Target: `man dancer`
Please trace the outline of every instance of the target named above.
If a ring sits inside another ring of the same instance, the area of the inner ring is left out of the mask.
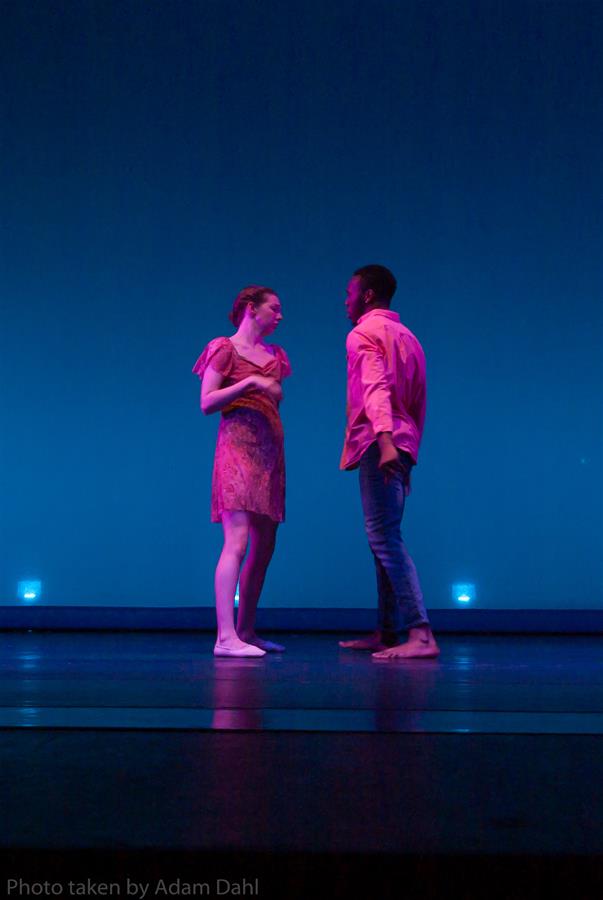
[[[388,309],[397,286],[394,275],[382,265],[369,265],[356,270],[347,287],[346,310],[354,326],[347,338],[347,424],[340,468],[346,470],[359,468],[360,487],[367,537],[375,559],[379,605],[377,631],[363,639],[339,642],[343,648],[373,650],[373,659],[382,660],[437,657],[439,650],[429,624],[415,567],[402,541],[400,530],[406,497],[409,493],[411,468],[416,462],[425,416],[425,357],[419,341],[400,321],[398,314]],[[408,640],[401,642],[402,629],[408,629]]]

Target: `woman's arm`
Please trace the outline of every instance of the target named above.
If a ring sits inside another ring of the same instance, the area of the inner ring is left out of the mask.
[[[224,380],[224,376],[208,365],[203,376],[201,391],[201,408],[203,413],[207,415],[221,410],[233,401],[255,387],[255,376],[250,376],[228,387],[220,388]]]

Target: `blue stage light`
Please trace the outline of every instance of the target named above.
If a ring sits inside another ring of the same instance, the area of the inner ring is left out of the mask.
[[[475,601],[476,594],[475,585],[471,583],[458,583],[452,585],[452,598],[454,602],[464,605],[467,605]]]
[[[37,580],[18,581],[18,587],[17,591],[19,599],[26,603],[34,603],[40,598],[42,586],[41,581]]]

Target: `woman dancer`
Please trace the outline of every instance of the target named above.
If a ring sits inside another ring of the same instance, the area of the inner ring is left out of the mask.
[[[284,650],[282,646],[260,638],[255,631],[255,615],[267,568],[273,554],[278,524],[284,520],[285,477],[283,431],[278,409],[282,396],[281,382],[291,371],[287,356],[280,346],[265,343],[264,338],[274,331],[282,318],[280,299],[271,288],[253,285],[242,290],[236,298],[229,318],[238,330],[231,338],[219,337],[209,342],[192,370],[202,378],[201,409],[206,414],[222,411],[217,440],[212,481],[211,521],[223,523],[224,545],[214,574],[218,633],[213,655],[235,657],[257,657]],[[234,622],[234,600],[237,582],[239,586],[239,605],[236,628]],[[249,552],[243,566],[248,544]]]

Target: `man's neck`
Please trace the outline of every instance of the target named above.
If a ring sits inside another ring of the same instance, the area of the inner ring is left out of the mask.
[[[384,310],[389,311],[389,307],[381,302],[375,302],[366,306],[363,315],[364,315],[375,310]]]

